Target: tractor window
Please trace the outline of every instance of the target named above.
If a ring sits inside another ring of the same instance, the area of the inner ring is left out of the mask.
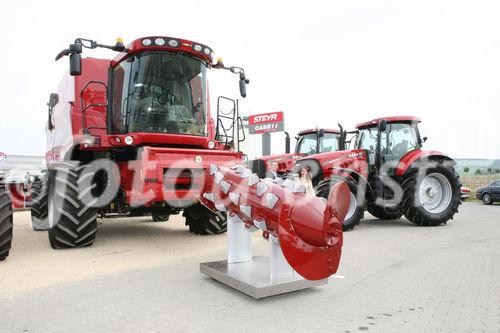
[[[360,130],[356,140],[356,149],[362,149],[367,150],[372,153],[376,153],[375,152],[377,145],[377,132],[378,132],[377,128],[366,128]]]
[[[116,132],[121,133],[139,132],[184,134],[206,136],[206,67],[203,62],[180,54],[162,53],[145,53],[132,58],[128,61],[117,66],[114,71],[113,92],[113,121]]]
[[[299,153],[303,153],[308,155],[315,154],[316,152],[317,138],[317,134],[315,133],[309,133],[311,134],[302,135],[298,140],[296,152]]]
[[[385,155],[385,160],[393,160],[397,161],[409,152],[414,150],[419,147],[417,135],[415,127],[409,124],[399,123],[394,123],[389,126],[388,125],[389,133],[387,140],[382,140],[386,142],[387,148]]]
[[[339,137],[337,134],[331,133],[325,133],[323,137],[320,140],[320,144],[319,151],[320,153],[336,151],[339,149]]]

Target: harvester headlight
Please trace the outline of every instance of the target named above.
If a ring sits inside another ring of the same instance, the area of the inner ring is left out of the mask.
[[[124,140],[124,142],[128,145],[132,145],[133,143],[133,137],[131,136],[126,136]]]
[[[156,38],[155,40],[155,44],[159,46],[161,46],[165,45],[165,40],[162,38]]]
[[[143,45],[146,46],[150,46],[152,43],[151,39],[143,39],[142,42]]]
[[[202,52],[203,49],[201,45],[197,44],[195,45],[194,45],[193,49],[198,52]]]
[[[211,149],[215,148],[215,142],[213,141],[209,141],[208,144],[208,148]]]
[[[168,41],[168,45],[172,47],[178,47],[179,43],[177,40],[172,39]]]
[[[210,55],[211,52],[209,48],[205,48],[204,51],[204,52],[206,55]]]

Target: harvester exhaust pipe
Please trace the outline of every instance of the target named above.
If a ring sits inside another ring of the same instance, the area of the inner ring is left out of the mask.
[[[211,165],[206,185],[208,190],[201,195],[200,200],[208,209],[225,211],[231,216],[242,222],[248,231],[262,230],[265,236],[278,244],[286,261],[300,276],[308,280],[319,280],[326,279],[337,271],[339,265],[343,240],[342,229],[342,223],[349,207],[349,190],[347,184],[341,182],[332,187],[328,200],[313,196],[306,195],[305,186],[291,180],[277,180],[261,179],[243,166],[237,166],[230,168]]]

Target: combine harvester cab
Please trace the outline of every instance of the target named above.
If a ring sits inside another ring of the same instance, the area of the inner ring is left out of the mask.
[[[91,40],[78,39],[67,49],[60,52],[56,59],[69,55],[70,71],[63,79],[57,93],[51,94],[48,105],[47,143],[48,147],[46,156],[48,171],[46,179],[34,185],[32,209],[32,222],[35,230],[48,229],[50,243],[53,248],[81,247],[92,244],[95,238],[98,216],[152,214],[154,221],[165,221],[172,214],[183,212],[190,232],[197,234],[221,233],[226,231],[226,214],[211,212],[195,200],[204,187],[205,173],[211,163],[230,164],[243,162],[243,155],[239,150],[240,121],[236,100],[232,112],[216,115],[214,120],[209,106],[207,72],[212,69],[225,69],[238,75],[241,96],[245,98],[247,80],[243,68],[223,66],[222,59],[213,64],[213,51],[205,45],[183,39],[159,36],[139,38],[125,47],[119,39],[115,45],[103,45]],[[119,52],[114,59],[81,58],[82,48],[94,49],[100,47]]]
[[[352,230],[363,218],[365,209],[379,219],[398,219],[403,215],[414,224],[425,226],[436,226],[447,222],[457,213],[460,203],[460,183],[458,175],[454,169],[455,162],[449,156],[437,151],[428,151],[421,149],[427,138],[421,138],[418,127],[420,118],[408,116],[396,116],[376,119],[356,125],[354,150],[320,154],[304,158],[296,161],[296,168],[306,165],[312,169],[318,196],[327,197],[332,186],[339,181],[347,182],[351,191],[350,206],[344,222],[344,230]]]

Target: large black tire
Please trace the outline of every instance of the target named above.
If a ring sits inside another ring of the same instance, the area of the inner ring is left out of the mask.
[[[31,202],[30,206],[32,227],[34,231],[46,231],[49,227],[47,218],[48,214],[48,210],[47,207],[48,203],[47,198],[47,187],[45,181],[41,180],[37,180],[32,184],[31,195]]]
[[[332,186],[341,181],[346,182],[349,187],[351,194],[351,198],[350,205],[353,205],[350,209],[343,222],[343,231],[349,231],[353,229],[357,224],[358,226],[364,215],[364,202],[358,202],[357,198],[358,192],[358,184],[352,180],[345,177],[338,176],[334,176],[323,180],[319,182],[315,189],[316,196],[321,197],[328,199],[329,194]]]
[[[399,207],[388,209],[387,209],[382,206],[377,205],[373,203],[374,204],[368,204],[367,206],[367,210],[370,214],[379,219],[388,220],[393,220],[401,218],[401,216],[404,214],[400,211]]]
[[[418,225],[425,226],[437,226],[446,222],[451,219],[458,212],[458,208],[461,203],[461,186],[458,175],[453,167],[445,164],[442,162],[432,162],[424,166],[426,169],[425,174],[419,178],[419,168],[409,170],[405,176],[402,183],[403,197],[401,204],[401,209],[408,220]],[[443,200],[442,208],[436,211],[430,211],[423,206],[419,196],[420,187],[424,178],[434,173],[439,177],[443,176],[449,183],[450,194],[451,196],[448,204],[448,200]]]
[[[62,162],[55,166],[50,176],[48,189],[49,231],[48,230],[50,245],[55,249],[60,249],[82,247],[91,245],[95,239],[97,228],[97,223],[98,209],[86,203],[92,202],[88,196],[90,192],[85,192],[89,188],[79,188],[79,181],[91,175],[83,173],[85,165],[78,166],[74,163],[66,162]],[[79,194],[79,190],[87,194],[80,198]]]
[[[219,234],[223,233],[227,231],[227,215],[223,212],[218,212],[214,213],[204,206],[200,204],[195,204],[191,206],[184,209],[183,215],[186,219],[186,224],[189,228],[189,232],[200,235],[215,234]]]
[[[3,185],[0,185],[0,261],[4,260],[9,254],[11,247],[13,231],[13,218],[12,203],[10,198]]]

